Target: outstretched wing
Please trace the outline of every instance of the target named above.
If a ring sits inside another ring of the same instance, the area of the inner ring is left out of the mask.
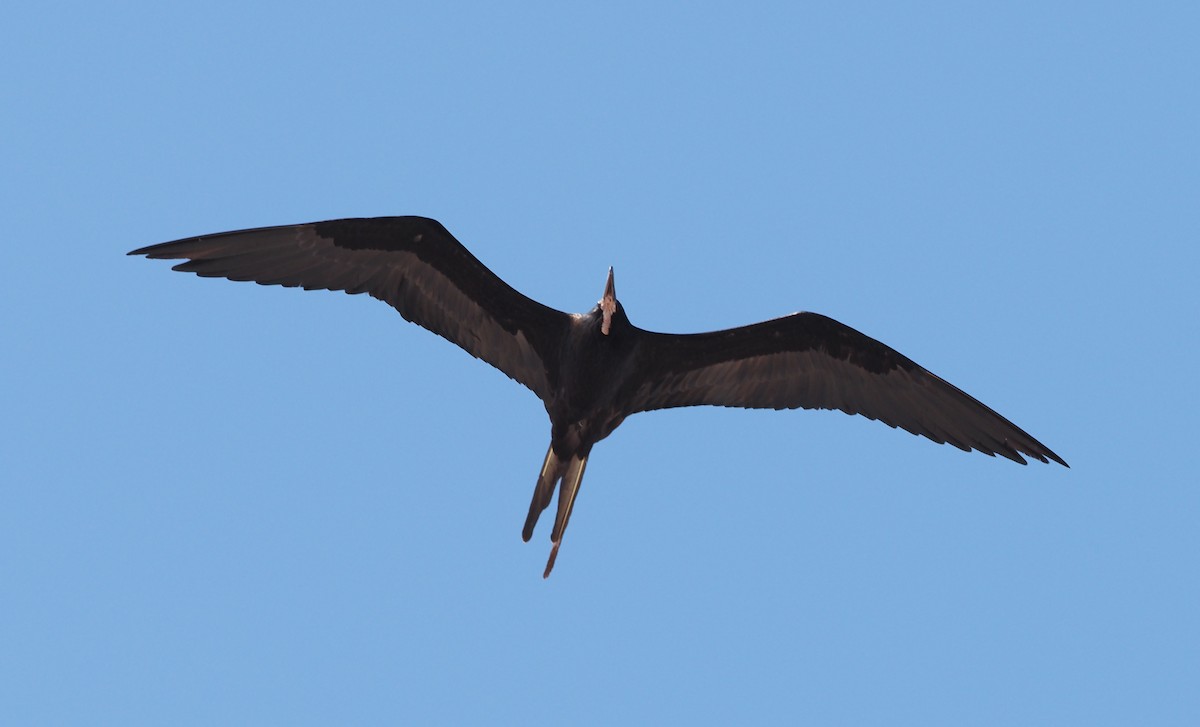
[[[128,253],[159,259],[187,259],[172,269],[208,277],[312,289],[342,290],[350,294],[367,293],[395,307],[404,318],[436,333],[497,368],[544,399],[552,386],[548,377],[570,317],[520,294],[489,270],[434,219],[410,216],[338,220],[219,233],[150,246]]]
[[[1048,459],[1066,465],[1063,459],[995,411],[886,345],[828,317],[812,313],[797,314],[736,329],[689,335],[647,333],[643,343],[646,373],[634,391],[630,409],[640,411],[701,404],[751,408],[785,408],[838,409],[849,414],[859,414],[960,449],[1000,455],[1023,464],[1022,453],[1046,463]]]

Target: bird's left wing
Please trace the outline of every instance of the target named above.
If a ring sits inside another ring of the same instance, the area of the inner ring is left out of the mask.
[[[835,409],[864,416],[964,450],[975,450],[1025,463],[1022,453],[1044,462],[1049,459],[1067,465],[1058,455],[993,410],[886,345],[832,319],[815,313],[800,313],[744,327],[702,334],[678,335],[644,332],[641,375],[631,388],[630,411],[641,411],[703,404],[733,407]]]
[[[544,399],[552,386],[547,371],[569,324],[569,316],[520,294],[483,265],[436,220],[409,216],[340,220],[244,230],[189,238],[142,248],[129,253],[159,259],[187,259],[172,269],[204,276],[311,289],[341,290],[351,294],[366,293],[395,307],[403,317],[455,343],[474,356],[488,362]]]

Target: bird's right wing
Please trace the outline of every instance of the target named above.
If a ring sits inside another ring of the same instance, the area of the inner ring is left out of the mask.
[[[412,216],[337,220],[296,225],[252,229],[189,238],[142,248],[129,253],[159,259],[187,259],[173,270],[262,284],[367,293],[394,306],[404,318],[440,335],[504,372],[545,399],[554,384],[547,379],[570,321],[569,316],[520,294],[488,269],[435,220]]]
[[[633,389],[631,411],[641,411],[702,404],[732,407],[838,409],[849,414],[859,414],[964,450],[975,450],[1025,463],[1022,453],[1044,462],[1049,459],[1067,465],[1059,456],[993,410],[886,345],[832,319],[814,313],[801,313],[744,327],[689,336],[646,332],[641,360],[644,373]]]

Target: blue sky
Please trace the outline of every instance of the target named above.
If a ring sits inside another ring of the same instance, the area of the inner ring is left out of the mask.
[[[1195,419],[1200,208],[1200,14],[1191,3],[645,4],[87,4],[66,2],[5,9],[0,64],[0,196],[5,209],[0,547],[0,708],[9,724],[649,723],[874,724],[1195,724],[1200,722],[1200,541]],[[635,416],[596,448],[554,576],[540,579],[549,544],[546,523],[528,545],[518,536],[550,430],[540,402],[516,384],[370,299],[199,279],[123,253],[154,242],[243,227],[390,214],[432,215],[518,290],[564,311],[592,307],[611,264],[629,317],[646,329],[686,332],[735,326],[800,310],[821,311],[886,342],[1000,411],[1069,460],[1069,469],[970,455],[840,413],[689,409]]]

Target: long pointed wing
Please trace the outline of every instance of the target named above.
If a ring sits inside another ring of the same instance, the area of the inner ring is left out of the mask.
[[[367,293],[394,306],[403,317],[447,339],[546,398],[550,388],[548,369],[554,369],[560,340],[569,326],[569,316],[520,294],[484,266],[436,220],[411,216],[339,220],[237,231],[189,238],[142,248],[128,254],[160,259],[188,259],[172,269],[210,277],[311,289],[341,290],[350,294]]]
[[[640,411],[702,404],[751,408],[785,408],[838,409],[849,414],[859,414],[960,449],[1000,455],[1024,464],[1022,453],[1046,463],[1048,458],[1065,466],[1066,462],[1031,436],[988,407],[886,345],[832,319],[812,312],[797,314],[736,329],[689,335],[646,333],[644,358],[647,372],[633,394],[632,411]]]

